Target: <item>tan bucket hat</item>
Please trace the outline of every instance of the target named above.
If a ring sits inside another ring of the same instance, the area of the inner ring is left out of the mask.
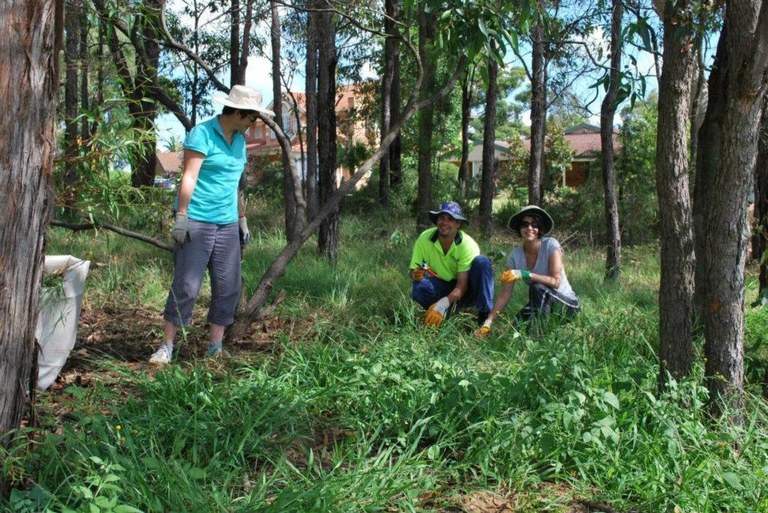
[[[236,85],[231,88],[228,97],[213,97],[214,101],[223,105],[242,110],[255,111],[274,116],[274,112],[262,107],[262,94],[258,91],[246,87],[241,85]]]

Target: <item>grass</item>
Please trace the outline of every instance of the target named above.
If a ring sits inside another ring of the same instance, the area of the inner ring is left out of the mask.
[[[499,500],[513,511],[575,512],[580,501],[609,505],[617,512],[768,512],[765,484],[768,474],[768,409],[759,394],[767,314],[761,310],[747,311],[747,411],[744,426],[737,428],[707,421],[701,362],[691,378],[657,393],[657,252],[651,248],[625,248],[623,275],[619,284],[603,284],[603,255],[592,248],[567,247],[565,263],[571,283],[582,299],[583,313],[569,324],[553,327],[535,339],[517,331],[509,319],[525,300],[520,289],[488,339],[476,341],[472,316],[456,315],[438,331],[421,327],[421,310],[410,301],[406,268],[414,235],[410,220],[382,225],[365,218],[343,219],[341,256],[335,265],[316,258],[312,241],[304,247],[277,284],[289,293],[276,315],[284,320],[308,323],[311,329],[272,333],[272,351],[241,355],[219,367],[188,359],[156,372],[105,357],[89,363],[104,379],[41,396],[43,427],[19,431],[16,443],[2,455],[2,470],[17,486],[9,500],[0,504],[7,511],[170,512],[296,512],[473,511]],[[162,308],[171,270],[167,253],[107,234],[70,234],[54,231],[48,247],[104,264],[91,273],[84,299],[90,308]],[[254,232],[244,263],[246,282],[251,288],[284,242],[279,231]],[[514,240],[499,236],[481,246],[507,252]],[[53,414],[65,404],[69,414],[59,420]]]

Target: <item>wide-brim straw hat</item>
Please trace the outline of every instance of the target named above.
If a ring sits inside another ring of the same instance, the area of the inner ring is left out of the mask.
[[[464,216],[461,208],[459,204],[455,202],[451,201],[452,202],[446,202],[441,204],[440,209],[435,211],[429,211],[429,217],[433,224],[436,223],[437,219],[439,215],[444,213],[449,215],[454,219],[463,223],[467,223],[469,221]]]
[[[550,233],[554,226],[553,218],[543,209],[535,205],[529,205],[524,207],[510,218],[507,226],[516,233],[520,234],[520,223],[523,217],[530,216],[538,218],[542,226],[540,231],[541,235],[546,235]]]
[[[262,94],[258,91],[246,87],[241,85],[236,85],[231,88],[228,97],[213,97],[214,101],[223,105],[242,110],[253,111],[257,111],[269,115],[274,116],[274,112],[267,109],[262,106]]]

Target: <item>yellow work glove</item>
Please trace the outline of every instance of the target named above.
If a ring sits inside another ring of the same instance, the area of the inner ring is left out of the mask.
[[[443,297],[428,308],[424,319],[424,323],[429,326],[439,327],[445,319],[447,312],[450,307],[450,302],[448,297]]]
[[[522,278],[526,283],[530,283],[530,277],[531,273],[529,271],[525,270],[510,269],[503,272],[500,277],[500,283],[505,284],[513,283]]]
[[[475,337],[478,338],[483,338],[489,334],[491,330],[491,326],[492,322],[490,319],[486,319],[482,326],[475,332]]]

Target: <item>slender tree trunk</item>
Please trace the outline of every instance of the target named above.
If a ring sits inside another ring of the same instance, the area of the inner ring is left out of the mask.
[[[90,28],[89,15],[89,6],[83,5],[81,16],[80,30],[79,59],[81,65],[80,74],[80,108],[84,111],[88,111],[91,109],[90,94],[90,83],[89,79],[90,71],[90,60],[89,37]],[[81,120],[80,135],[83,145],[89,145],[93,132],[93,127],[91,122],[85,115]],[[86,171],[81,168],[81,172]]]
[[[757,151],[758,130],[768,57],[768,3],[755,0],[735,0],[726,4],[724,27],[721,33],[709,83],[709,106],[701,131],[694,206],[700,213],[702,223],[696,227],[696,244],[703,249],[695,254],[702,267],[697,272],[696,288],[702,287],[704,300],[705,368],[706,384],[710,394],[710,411],[715,417],[726,413],[724,405],[732,407],[728,411],[731,421],[738,424],[742,422],[743,396],[744,272],[747,238],[747,202]]]
[[[434,106],[430,105],[420,112],[418,128],[419,137],[417,150],[418,156],[418,185],[416,206],[417,212],[417,230],[422,230],[431,224],[428,215],[431,204],[433,140],[434,124]],[[435,13],[426,12],[422,5],[419,12],[419,53],[425,77],[424,97],[428,97],[433,93],[435,85],[434,67],[432,61],[430,46],[435,34]]]
[[[36,344],[35,335],[41,279],[44,261],[44,236],[48,221],[51,197],[53,159],[56,150],[55,121],[58,100],[59,72],[58,66],[63,26],[63,1],[29,0],[5,0],[0,25],[4,31],[4,37],[0,38],[0,69],[5,70],[0,81],[0,99],[4,105],[6,122],[0,124],[0,136],[10,150],[0,152],[0,201],[3,228],[0,232],[0,306],[0,442],[6,448],[11,442],[8,432],[20,426],[24,410],[37,378],[32,372]],[[0,497],[7,497],[9,489],[4,473],[0,473]]]
[[[272,84],[273,88],[273,110],[275,114],[275,121],[284,133],[289,131],[289,126],[284,126],[283,103],[283,94],[281,88],[281,23],[278,3],[270,0],[271,13]],[[290,171],[291,154],[284,151],[280,153],[283,169],[283,185],[285,228],[286,237],[289,242],[297,237],[303,226],[304,211],[299,211],[299,204],[295,197],[295,188],[300,185],[295,183],[293,175]],[[287,138],[291,139],[290,133]]]
[[[397,58],[398,34],[396,23],[397,7],[395,0],[384,0],[385,11],[384,30],[385,35],[384,50],[384,69],[381,88],[381,138],[383,139],[388,132],[392,122],[393,101],[392,96],[392,91],[395,78],[395,59]],[[391,178],[390,168],[391,164],[390,152],[386,152],[382,157],[379,166],[379,201],[385,208],[389,207],[390,182]]]
[[[689,47],[693,36],[692,20],[684,18],[691,6],[680,2],[677,9],[667,9],[664,18],[664,43],[663,68],[660,80],[657,138],[656,183],[661,225],[661,276],[659,292],[659,352],[660,368],[658,384],[660,389],[666,387],[668,372],[676,381],[690,374],[693,360],[694,280],[695,259],[694,255],[687,147],[687,132],[690,115],[689,108],[697,54],[695,47]]]
[[[307,215],[310,220],[315,217],[318,207],[318,177],[317,160],[318,156],[317,139],[318,116],[317,109],[317,90],[319,31],[318,26],[319,13],[314,9],[318,3],[314,0],[310,0],[309,4],[311,8],[307,18],[307,48],[305,92],[306,96],[306,128],[307,148],[305,172],[305,194],[307,205]]]
[[[606,266],[605,279],[610,280],[617,280],[620,274],[621,262],[621,237],[619,225],[618,202],[616,179],[616,172],[614,164],[613,133],[613,126],[617,105],[617,101],[621,78],[622,22],[623,9],[620,0],[612,0],[611,56],[611,65],[609,73],[609,86],[601,106],[601,131],[602,168],[604,195],[605,199],[604,207],[607,238]]]
[[[763,262],[763,257],[768,246],[768,94],[764,94],[760,127],[757,156],[755,170],[755,188],[754,221],[757,228],[753,238],[753,257],[760,261],[759,282],[759,299],[763,298],[768,291],[768,262]]]
[[[529,204],[536,205],[543,205],[543,186],[545,141],[546,137],[546,85],[547,81],[546,66],[544,55],[544,28],[540,20],[531,28],[532,53],[531,140],[531,145],[529,163],[528,192]]]
[[[482,163],[482,180],[479,210],[481,229],[487,236],[493,232],[493,224],[492,207],[494,192],[494,175],[496,171],[497,163],[495,152],[496,124],[496,113],[498,97],[498,64],[492,55],[488,55],[488,83],[485,106]]]
[[[318,26],[323,28],[319,37],[318,108],[318,139],[320,182],[319,195],[320,203],[324,204],[332,197],[338,186],[336,176],[337,167],[336,152],[336,116],[335,112],[336,94],[336,83],[335,79],[337,60],[335,41],[336,34],[333,16],[327,9],[319,15]],[[331,214],[321,223],[318,235],[318,249],[321,255],[333,262],[336,262],[340,237],[339,229],[340,213],[338,205]]]
[[[232,0],[230,11],[230,57],[229,61],[230,67],[230,87],[236,85],[245,85],[248,57],[250,53],[250,35],[252,24],[253,0],[246,0],[244,8],[241,0]]]
[[[399,124],[402,117],[401,96],[401,59],[400,42],[398,38],[393,50],[393,78],[391,90],[390,107],[390,126]],[[390,189],[397,189],[403,184],[402,159],[402,138],[399,132],[389,147],[389,163]],[[397,11],[398,16],[399,18],[399,9]]]
[[[691,50],[692,54],[696,56],[693,66],[692,76],[690,90],[690,106],[689,115],[690,137],[690,152],[689,161],[690,165],[693,169],[691,174],[695,176],[695,166],[698,156],[698,141],[699,131],[704,120],[707,106],[707,85],[705,73],[705,66],[703,52],[704,37],[702,31],[697,31],[696,35],[692,38],[693,42],[693,46]],[[697,22],[699,26],[704,26],[706,14],[702,14]]]
[[[137,59],[136,81],[137,85],[133,103],[137,105],[134,115],[135,125],[144,136],[140,144],[138,156],[138,167],[132,175],[132,185],[137,186],[151,186],[154,181],[156,166],[156,133],[154,127],[154,120],[157,114],[154,85],[157,79],[160,51],[159,43],[160,37],[159,23],[160,11],[164,6],[164,0],[147,0],[143,6],[144,18],[141,24],[142,40],[146,59]]]
[[[229,60],[230,66],[230,87],[236,85],[245,85],[245,69],[241,69],[240,65],[241,43],[240,31],[241,27],[241,8],[240,0],[231,0],[230,15],[230,56]]]
[[[461,130],[461,158],[458,173],[459,194],[461,202],[466,199],[468,183],[470,179],[470,172],[468,159],[469,149],[469,126],[471,118],[471,109],[474,69],[474,68],[466,74],[462,83]]]
[[[65,117],[63,192],[62,197],[67,217],[74,216],[76,198],[75,185],[79,178],[79,171],[80,167],[77,158],[80,152],[80,125],[77,118],[79,110],[79,83],[81,29],[80,25],[83,18],[83,6],[81,0],[68,0],[65,18],[65,63],[66,67],[64,91]]]

